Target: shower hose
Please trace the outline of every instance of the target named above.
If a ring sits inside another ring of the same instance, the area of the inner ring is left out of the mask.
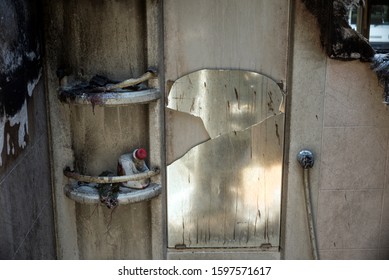
[[[317,247],[316,242],[316,237],[314,223],[313,221],[312,208],[310,191],[309,178],[309,169],[313,168],[314,162],[314,158],[312,152],[308,150],[302,150],[297,154],[297,159],[303,169],[303,180],[304,186],[305,202],[307,215],[308,225],[311,247],[312,252],[312,256],[315,261],[319,259]]]

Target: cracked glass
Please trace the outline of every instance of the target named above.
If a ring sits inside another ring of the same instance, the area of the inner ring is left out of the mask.
[[[279,244],[284,127],[283,99],[284,95],[278,84],[273,80],[263,75],[254,72],[238,70],[201,70],[180,78],[174,82],[169,93],[167,108],[172,111],[184,113],[193,118],[193,125],[199,119],[207,134],[206,140],[188,144],[184,153],[173,156],[167,168],[167,194],[168,248],[227,248],[250,247],[278,248]],[[191,122],[187,121],[182,129],[175,129],[173,135],[168,133],[168,149],[172,149],[186,138],[179,131],[190,131]],[[169,132],[169,121],[166,128]]]

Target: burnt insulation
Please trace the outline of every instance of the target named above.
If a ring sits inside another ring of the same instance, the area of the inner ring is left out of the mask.
[[[353,6],[357,7],[363,3],[363,1],[357,0],[336,0],[332,1],[324,0],[302,0],[307,8],[317,19],[320,29],[320,37],[322,45],[325,49],[329,57],[334,59],[347,60],[361,59],[363,61],[370,61],[375,53],[374,49],[372,48],[367,39],[358,32],[354,30],[349,26],[347,18],[348,12]]]
[[[350,9],[365,4],[363,0],[335,0],[331,1],[325,0],[302,0],[306,7],[317,19],[320,29],[320,37],[322,45],[325,49],[328,56],[333,59],[348,60],[360,59],[361,61],[372,62],[371,67],[376,74],[380,83],[384,88],[384,103],[389,105],[389,54],[376,54],[375,50],[372,48],[367,39],[358,32],[354,30],[349,26],[347,18]]]
[[[383,102],[387,105],[389,105],[389,54],[376,54],[372,59],[372,70],[376,72],[379,82],[383,85],[384,89],[384,100]]]

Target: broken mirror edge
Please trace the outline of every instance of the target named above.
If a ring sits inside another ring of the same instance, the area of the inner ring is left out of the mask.
[[[124,187],[121,187],[117,198],[119,205],[123,205],[135,203],[150,200],[160,195],[162,191],[162,187],[161,184],[155,183],[150,183],[150,185],[143,189],[132,189]],[[94,184],[79,184],[79,182],[76,182],[72,184],[67,184],[64,188],[64,192],[67,197],[72,200],[78,203],[83,204],[99,204],[101,203],[98,191]]]
[[[59,90],[59,95],[58,97],[61,102],[66,104],[83,105],[116,106],[132,104],[146,104],[157,100],[161,98],[161,93],[159,89],[155,88],[151,88],[143,90],[135,91],[131,91],[123,90],[111,92],[86,92],[82,91],[75,93],[64,90],[63,89]]]

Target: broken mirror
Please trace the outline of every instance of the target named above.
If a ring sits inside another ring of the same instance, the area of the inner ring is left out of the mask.
[[[169,93],[166,111],[167,171],[167,198],[168,248],[223,248],[258,247],[278,249],[279,243],[284,127],[283,92],[275,81],[263,75],[254,72],[238,70],[201,70],[179,78],[174,82]]]

